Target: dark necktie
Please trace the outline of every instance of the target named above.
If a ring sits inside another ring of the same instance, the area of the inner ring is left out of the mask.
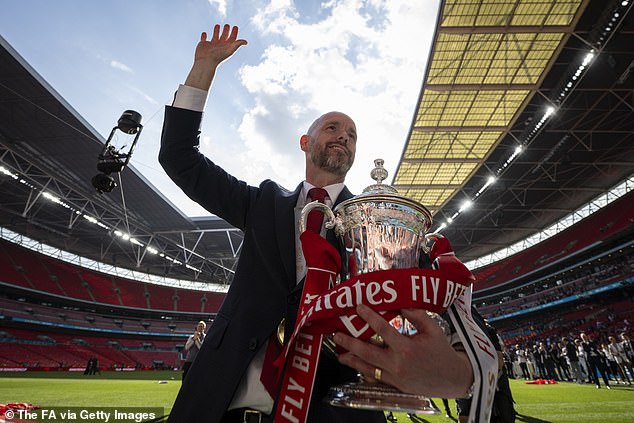
[[[282,351],[282,347],[277,340],[277,335],[275,332],[269,339],[268,345],[265,354],[262,371],[260,379],[272,398],[275,398],[277,391],[276,381],[277,371],[273,364]],[[321,231],[324,215],[322,211],[318,210],[314,210],[309,213],[306,225],[307,229],[319,234]],[[322,188],[311,188],[308,193],[308,197],[313,201],[318,201],[323,204],[327,195],[327,191]]]
[[[307,230],[310,230],[318,234],[320,234],[324,216],[323,212],[319,210],[314,210],[309,213],[307,221]],[[323,204],[327,195],[327,191],[325,189],[316,187],[309,190],[308,195],[312,201],[317,201]]]

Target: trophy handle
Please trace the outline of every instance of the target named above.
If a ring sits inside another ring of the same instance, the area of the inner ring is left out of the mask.
[[[422,250],[427,254],[430,252],[434,242],[439,239],[444,237],[442,234],[438,233],[430,233],[425,235],[425,241],[422,246]]]
[[[315,209],[319,209],[324,213],[325,219],[325,226],[327,229],[331,229],[335,227],[336,221],[335,215],[331,209],[326,205],[317,201],[313,201],[305,205],[301,212],[300,219],[300,233],[302,233],[306,230],[307,222],[308,217],[309,213]]]

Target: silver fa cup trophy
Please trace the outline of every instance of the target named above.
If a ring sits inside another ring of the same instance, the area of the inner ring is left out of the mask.
[[[339,204],[333,210],[321,203],[313,202],[306,205],[302,211],[301,226],[305,230],[308,213],[316,208],[324,212],[326,227],[334,230],[341,248],[343,268],[340,277],[342,281],[363,274],[383,270],[419,267],[422,253],[428,251],[428,243],[433,241],[436,236],[428,233],[432,223],[432,216],[428,209],[419,203],[398,194],[396,189],[381,182],[388,176],[381,159],[377,159],[371,174],[376,183],[364,189],[363,193]],[[437,412],[429,398],[419,395],[404,393],[389,385],[380,382],[370,383],[361,377],[358,382],[332,387],[329,396],[330,404],[338,406],[365,409],[398,411],[425,414],[433,414]],[[390,322],[403,333],[412,335],[411,325],[399,316]],[[446,322],[435,313],[430,313],[439,323],[447,334],[448,330]]]

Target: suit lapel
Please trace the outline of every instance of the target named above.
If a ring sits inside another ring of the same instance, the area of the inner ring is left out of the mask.
[[[349,191],[347,187],[344,186],[343,190],[341,192],[335,202],[333,206],[333,208],[343,201],[344,201],[353,197],[353,194]]]

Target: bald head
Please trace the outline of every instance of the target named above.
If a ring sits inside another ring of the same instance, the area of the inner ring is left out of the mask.
[[[309,128],[307,134],[303,135],[300,140],[301,149],[306,153],[306,180],[316,186],[324,186],[344,181],[346,175],[353,163],[356,151],[357,132],[355,122],[344,113],[333,111],[325,114],[316,119]]]
[[[310,126],[307,132],[307,134],[312,136],[320,125],[325,121],[329,119],[335,119],[340,118],[345,119],[351,122],[354,127],[355,133],[356,135],[356,126],[351,118],[347,115],[341,112],[336,111],[332,111],[322,115],[315,120]]]

